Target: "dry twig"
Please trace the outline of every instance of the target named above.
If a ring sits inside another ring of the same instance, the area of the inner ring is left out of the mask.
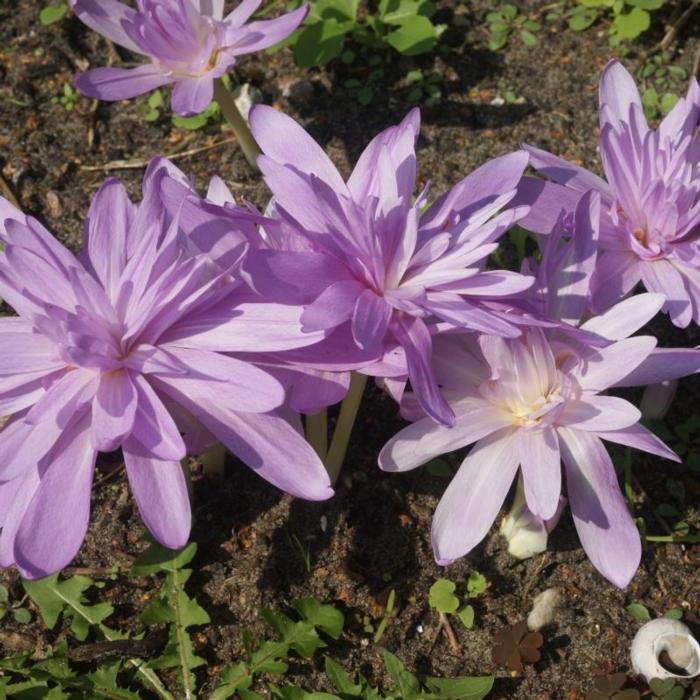
[[[86,165],[79,167],[83,171],[88,171],[92,172],[125,169],[139,169],[147,167],[151,158],[139,160],[119,160],[111,161],[105,164],[93,166]],[[216,143],[210,145],[178,152],[171,154],[166,154],[166,158],[172,160],[195,155],[225,145],[236,142],[236,137],[222,140]]]

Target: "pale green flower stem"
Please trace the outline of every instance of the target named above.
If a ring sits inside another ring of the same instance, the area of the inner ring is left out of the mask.
[[[245,156],[248,162],[252,167],[257,169],[257,157],[261,152],[259,147],[254,138],[246,121],[236,105],[233,97],[231,93],[224,84],[220,77],[214,81],[214,98],[218,104],[224,117],[234,132],[239,142]]]
[[[325,409],[314,415],[307,415],[305,421],[306,437],[308,441],[317,453],[321,460],[325,461],[328,450],[328,427],[327,412]]]
[[[225,446],[220,443],[215,445],[207,451],[202,454],[199,459],[202,465],[204,475],[215,481],[222,481],[224,477],[225,464],[227,451]]]
[[[350,386],[347,394],[341,405],[340,411],[331,443],[325,462],[326,467],[333,485],[337,482],[347,450],[350,438],[361,401],[367,381],[367,375],[352,372]]]

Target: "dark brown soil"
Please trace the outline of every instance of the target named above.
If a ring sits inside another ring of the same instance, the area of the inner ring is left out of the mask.
[[[346,634],[330,651],[352,674],[362,672],[382,684],[381,647],[396,652],[413,671],[434,675],[495,674],[497,679],[493,698],[582,699],[596,674],[629,669],[629,644],[639,625],[625,609],[632,600],[640,600],[657,616],[670,608],[683,608],[698,632],[700,546],[650,545],[628,591],[616,590],[593,569],[579,545],[567,513],[553,535],[549,552],[522,563],[510,557],[496,531],[468,557],[444,571],[433,562],[429,535],[431,515],[447,481],[420,470],[401,476],[384,476],[375,465],[379,448],[402,424],[391,401],[374,389],[368,391],[337,497],[328,503],[306,503],[285,497],[240,464],[232,462],[222,485],[195,475],[193,540],[200,545],[189,590],[211,614],[212,624],[197,636],[198,651],[209,663],[198,674],[206,689],[216,682],[219,667],[242,657],[242,631],[267,634],[260,608],[285,609],[292,598],[312,595],[342,607],[348,619]],[[419,156],[421,182],[431,179],[434,194],[442,191],[485,160],[529,141],[594,169],[598,168],[596,90],[598,75],[611,54],[603,26],[578,35],[559,25],[545,25],[538,48],[528,49],[516,40],[498,54],[487,51],[484,13],[501,5],[494,0],[440,2],[452,48],[441,55],[388,61],[385,81],[371,105],[363,108],[343,86],[348,77],[365,78],[371,69],[366,64],[305,71],[295,68],[288,51],[241,60],[233,77],[261,88],[266,100],[301,120],[346,172],[372,134],[399,120],[409,107],[401,77],[416,66],[443,74],[443,101],[424,110]],[[140,160],[214,144],[230,135],[214,124],[194,133],[173,128],[167,108],[157,122],[144,121],[144,99],[97,105],[79,97],[72,112],[52,102],[79,69],[121,60],[107,43],[72,17],[45,29],[36,18],[44,0],[0,0],[0,173],[24,209],[40,219],[66,244],[77,249],[89,200],[108,173],[120,176],[137,199],[143,168],[110,172],[94,168],[116,159]],[[107,476],[95,489],[92,525],[75,567],[127,567],[144,545],[143,529],[122,475]],[[536,593],[553,586],[562,590],[563,604],[553,625],[545,630],[542,659],[516,677],[492,662],[492,634],[526,616]],[[455,654],[444,635],[436,639],[437,621],[428,604],[428,588],[443,575],[462,585],[476,569],[489,579],[489,591],[475,602],[476,624],[471,632],[455,622],[461,649]],[[651,533],[666,534],[647,504],[669,500],[664,484],[669,475],[683,482],[687,491],[685,519],[698,528],[700,479],[688,469],[639,454],[634,460],[640,511]],[[215,172],[226,180],[237,197],[265,206],[266,189],[234,143],[176,161],[201,188]],[[138,612],[155,593],[151,579],[129,579],[124,573],[100,593],[116,606],[115,626],[138,631]],[[43,648],[57,638],[37,624],[19,626],[5,618],[0,629],[0,652],[15,654],[22,643]],[[698,411],[699,380],[683,381],[667,425],[677,425]],[[363,628],[363,616],[378,624],[390,589],[397,592],[398,612],[378,646]],[[313,690],[329,690],[319,666],[293,665],[290,680]],[[699,344],[698,329],[681,333],[662,321],[655,328],[664,344]],[[555,2],[533,0],[516,4],[537,19]],[[698,41],[688,37],[678,61],[688,69]],[[520,104],[492,104],[506,89],[525,100]],[[0,575],[15,596],[20,591],[14,572]],[[297,100],[283,98],[284,87],[309,80],[294,92]],[[103,470],[119,468],[120,457],[105,459]],[[308,569],[297,543],[309,549]]]

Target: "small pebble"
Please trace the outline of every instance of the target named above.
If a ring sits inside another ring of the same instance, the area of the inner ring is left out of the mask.
[[[532,609],[527,618],[528,628],[532,631],[538,631],[547,625],[552,623],[557,609],[563,600],[560,591],[555,588],[550,588],[537,595],[534,599]]]

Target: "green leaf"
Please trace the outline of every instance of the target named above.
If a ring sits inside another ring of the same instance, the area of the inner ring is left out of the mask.
[[[617,15],[613,21],[612,30],[620,39],[634,39],[649,28],[650,24],[650,14],[646,11],[635,7],[629,13]]]
[[[643,10],[655,10],[660,8],[664,5],[664,0],[626,0],[626,3],[631,6],[639,8]]]
[[[431,587],[429,593],[429,605],[433,608],[442,613],[452,613],[456,611],[459,606],[459,599],[454,593],[456,587],[454,583],[447,579],[438,579]]]
[[[511,4],[503,4],[500,9],[501,14],[506,18],[511,20],[516,18],[518,14],[518,8]]]
[[[93,585],[92,580],[84,576],[75,576],[63,581],[58,581],[58,574],[34,581],[22,580],[25,590],[38,607],[43,620],[50,629],[56,625],[59,616],[63,613],[71,618],[71,629],[79,641],[86,639],[90,625],[98,625],[113,613],[113,608],[109,603],[88,604],[83,593]]]
[[[525,45],[529,47],[533,47],[537,45],[538,41],[536,36],[530,32],[526,30],[522,30],[520,33],[520,37],[522,41]]]
[[[482,677],[458,677],[449,679],[431,678],[426,678],[426,687],[432,691],[442,700],[481,700],[487,696],[492,690],[495,678],[491,676],[484,676]]]
[[[354,26],[352,23],[340,23],[334,19],[307,25],[300,33],[294,47],[294,55],[296,63],[301,67],[310,67],[316,65],[324,65],[340,55],[342,51],[346,33],[352,30]]]
[[[317,633],[314,625],[306,621],[296,622],[283,614],[270,611],[263,611],[262,615],[279,636],[281,642],[285,643],[302,657],[309,658],[319,649],[326,646]]]
[[[664,613],[663,617],[669,619],[678,620],[682,619],[684,613],[683,609],[679,608],[673,608],[668,610]]]
[[[42,26],[49,26],[61,20],[67,13],[68,7],[64,2],[56,6],[48,6],[42,9],[39,15],[39,20]]]
[[[350,23],[354,24],[356,21],[359,0],[315,0],[311,5],[307,21],[307,25],[332,20],[338,23]]]
[[[320,603],[316,598],[302,598],[292,602],[293,606],[306,621],[317,627],[334,639],[339,639],[342,634],[344,626],[344,617],[343,613],[332,605],[324,604]]]
[[[409,84],[419,81],[423,79],[423,74],[421,70],[415,69],[417,70],[412,70],[407,73],[405,77],[406,82]]]
[[[359,103],[364,106],[370,104],[374,97],[374,90],[369,86],[364,86],[358,90],[356,94],[356,98]]]
[[[417,55],[431,51],[437,43],[438,34],[436,28],[428,18],[423,16],[414,16],[405,19],[398,27],[386,36],[386,42],[401,54],[406,55]]]
[[[379,14],[382,21],[388,24],[397,25],[403,24],[408,19],[417,16],[423,16],[429,18],[434,14],[435,6],[433,3],[426,0],[382,0],[379,5]]]
[[[179,550],[174,550],[168,549],[157,543],[153,542],[148,548],[137,557],[132,566],[131,573],[134,576],[145,576],[160,572],[172,572],[181,569],[189,563],[195,556],[197,547],[195,543],[191,543]]]
[[[488,582],[485,576],[478,572],[472,572],[469,576],[467,583],[467,593],[470,598],[478,597],[480,595],[485,592],[488,586]]]
[[[395,684],[396,688],[402,700],[413,700],[417,698],[420,691],[420,685],[416,677],[406,670],[403,664],[398,657],[389,652],[384,650],[382,654],[386,669]]]
[[[474,624],[475,612],[473,606],[470,605],[466,605],[458,612],[458,616],[467,629],[472,629]]]
[[[12,613],[14,618],[17,623],[22,624],[28,624],[31,620],[31,615],[29,611],[25,608],[21,607],[13,610]]]
[[[492,34],[489,42],[488,46],[491,51],[497,51],[504,47],[508,43],[509,35],[506,31],[505,33]]]
[[[636,601],[627,606],[627,610],[630,615],[636,619],[640,621],[649,621],[651,618],[650,614],[647,608],[642,604]]]
[[[361,685],[354,684],[348,673],[336,662],[327,655],[325,658],[325,672],[331,684],[335,690],[343,694],[354,695],[358,695],[361,691]]]
[[[614,6],[615,0],[578,0],[582,5],[586,7],[606,7],[610,8]]]

